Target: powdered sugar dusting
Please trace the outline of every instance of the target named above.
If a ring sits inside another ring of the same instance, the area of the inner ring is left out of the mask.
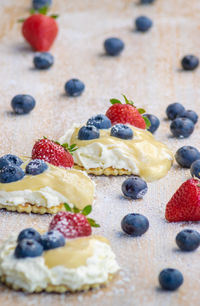
[[[30,156],[34,141],[44,136],[57,140],[75,122],[86,122],[89,117],[98,113],[106,113],[109,99],[113,97],[120,98],[122,93],[133,99],[137,105],[158,116],[161,120],[161,125],[156,135],[157,139],[167,144],[174,153],[182,145],[195,145],[199,148],[199,123],[190,139],[178,140],[171,137],[169,131],[169,122],[165,120],[165,109],[169,103],[179,101],[187,108],[200,113],[199,79],[200,69],[191,74],[178,71],[181,56],[191,52],[198,55],[200,48],[200,41],[196,39],[199,35],[199,24],[200,4],[198,0],[191,0],[189,5],[184,5],[182,0],[155,1],[153,6],[137,6],[131,0],[99,1],[90,0],[64,1],[54,0],[53,12],[60,13],[59,23],[60,31],[58,38],[51,51],[55,58],[55,65],[48,71],[35,71],[32,64],[33,54],[20,35],[20,25],[16,24],[17,19],[27,15],[27,1],[1,0],[0,36],[1,42],[0,48],[1,107],[0,117],[1,123],[0,144],[1,154],[10,153]],[[99,177],[93,179],[97,185],[97,196],[92,216],[102,226],[92,232],[105,235],[110,241],[122,270],[109,286],[98,291],[94,290],[87,293],[71,294],[34,294],[29,295],[12,291],[2,286],[1,289],[0,302],[3,306],[18,305],[23,306],[54,305],[103,305],[180,306],[198,305],[200,281],[199,276],[199,251],[187,254],[178,251],[174,241],[176,233],[187,227],[200,230],[200,223],[190,223],[170,224],[165,221],[164,214],[165,205],[180,184],[190,176],[189,171],[180,168],[175,165],[166,177],[160,181],[148,184],[149,189],[143,200],[132,201],[122,198],[121,185],[125,178],[116,177],[112,178]],[[52,216],[47,215],[41,216],[12,213],[0,211],[0,238],[4,239],[12,232],[17,232],[29,226],[46,231]],[[120,224],[122,217],[130,212],[138,212],[147,216],[150,222],[150,228],[145,235],[137,239],[125,236],[121,231]],[[171,293],[159,291],[157,278],[159,271],[166,267],[174,267],[180,269],[184,276],[184,285],[176,292]],[[36,101],[36,107],[29,115],[16,116],[11,113],[10,101],[13,96],[20,93],[32,94]],[[125,48],[121,56],[114,58],[104,57],[102,43],[109,36],[117,36],[125,41]],[[73,77],[78,77],[85,83],[86,89],[82,96],[72,99],[64,95],[64,82]],[[133,18],[139,15],[146,15],[153,19],[154,27],[146,36],[133,32]]]

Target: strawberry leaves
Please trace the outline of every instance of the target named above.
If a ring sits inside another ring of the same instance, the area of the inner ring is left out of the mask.
[[[78,208],[74,207],[72,209],[68,203],[64,203],[65,210],[69,212],[76,213],[74,214],[79,213],[80,213],[85,216],[88,216],[92,211],[92,207],[91,205],[85,206],[83,210],[79,210]],[[91,218],[87,218],[88,221],[91,227],[100,227],[100,225],[96,223],[96,221],[95,220]]]
[[[120,100],[113,98],[111,100],[110,98],[110,103],[113,104],[122,104]]]
[[[72,156],[74,154],[72,153],[78,149],[78,147],[76,145],[76,144],[69,145],[68,143],[65,143],[61,145],[64,149],[68,151]],[[58,144],[60,144],[59,142]]]
[[[142,116],[144,120],[146,125],[146,129],[147,129],[151,126],[151,122],[150,121],[147,117],[143,116]]]

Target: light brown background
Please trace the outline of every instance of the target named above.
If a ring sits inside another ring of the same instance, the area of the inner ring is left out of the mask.
[[[159,0],[152,6],[139,6],[134,1],[122,0],[63,0],[54,0],[52,12],[61,14],[58,20],[60,29],[59,36],[51,51],[55,58],[55,65],[48,71],[34,71],[32,63],[33,53],[20,34],[20,25],[15,21],[28,14],[30,0],[1,0],[0,5],[0,121],[1,125],[0,140],[0,153],[30,154],[34,140],[44,135],[56,139],[74,122],[85,122],[89,116],[107,111],[109,98],[114,97],[120,98],[120,94],[124,93],[149,112],[158,115],[162,124],[155,137],[168,144],[173,151],[185,144],[196,145],[200,150],[199,139],[199,123],[190,139],[177,140],[170,137],[169,122],[165,120],[165,109],[168,104],[177,101],[182,102],[186,108],[191,108],[200,113],[200,86],[200,68],[193,73],[180,71],[179,61],[182,56],[188,53],[200,54],[200,2],[196,0],[187,1],[183,0]],[[0,305],[6,306],[15,305],[25,306],[46,305],[138,305],[174,306],[179,305],[199,305],[200,274],[199,269],[199,250],[190,254],[185,254],[178,251],[174,243],[175,234],[185,227],[200,229],[200,224],[168,224],[164,218],[165,205],[173,193],[184,180],[190,177],[189,171],[180,169],[175,165],[168,175],[160,181],[149,184],[149,190],[144,199],[136,202],[122,198],[121,187],[124,178],[93,178],[97,185],[97,193],[93,215],[101,225],[101,229],[94,231],[109,238],[122,268],[121,272],[108,288],[87,293],[54,295],[55,294],[44,294],[26,295],[0,287]],[[12,232],[17,232],[27,226],[46,228],[52,216],[22,215],[0,211],[0,239],[4,239]],[[129,238],[122,234],[120,224],[122,217],[130,212],[138,212],[148,216],[150,223],[149,231],[141,238]],[[173,267],[181,270],[185,279],[183,286],[175,293],[162,292],[158,288],[157,276],[162,268]],[[13,96],[20,93],[32,94],[37,100],[37,107],[28,116],[14,116],[10,111],[10,101]],[[124,40],[126,47],[122,55],[116,58],[104,56],[102,44],[105,38],[116,35]],[[65,81],[76,76],[85,82],[86,90],[82,96],[74,99],[66,97],[63,90]],[[134,18],[142,14],[153,18],[154,26],[151,31],[145,34],[135,33],[133,25]]]

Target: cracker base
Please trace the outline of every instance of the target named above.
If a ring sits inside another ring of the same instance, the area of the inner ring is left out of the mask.
[[[22,204],[16,205],[4,205],[0,204],[0,209],[5,209],[9,211],[16,211],[20,213],[30,213],[43,214],[47,213],[51,214],[55,214],[60,211],[65,211],[64,205],[62,202],[60,205],[51,207],[50,208],[39,206],[34,205],[30,203],[25,203],[23,206]]]
[[[99,167],[98,168],[94,168],[86,169],[83,167],[76,164],[74,166],[75,169],[85,171],[89,174],[92,174],[98,176],[102,175],[109,176],[117,176],[128,175],[132,175],[135,174],[130,171],[125,169],[117,169],[110,167],[104,169]]]
[[[114,275],[115,274],[109,274],[108,279],[108,280],[102,283],[90,284],[86,284],[77,289],[74,290],[65,285],[55,285],[49,284],[45,289],[40,287],[38,287],[32,292],[30,292],[19,286],[15,285],[14,285],[6,280],[6,276],[5,275],[1,276],[0,280],[1,282],[2,283],[11,289],[15,290],[16,291],[20,291],[32,293],[39,293],[43,291],[45,292],[52,293],[64,293],[69,292],[74,293],[76,292],[87,291],[91,289],[96,289],[105,286],[113,279]]]

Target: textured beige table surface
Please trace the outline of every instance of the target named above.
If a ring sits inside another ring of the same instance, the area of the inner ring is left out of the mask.
[[[199,123],[190,139],[177,140],[170,137],[169,122],[165,120],[165,109],[168,104],[177,101],[182,102],[186,108],[192,108],[200,114],[200,68],[193,73],[180,71],[179,61],[182,56],[188,53],[200,54],[200,0],[159,0],[152,6],[139,6],[134,1],[122,0],[54,0],[52,12],[61,14],[58,20],[60,31],[57,40],[52,49],[55,59],[55,65],[48,71],[34,71],[32,63],[33,53],[23,40],[20,31],[20,25],[16,23],[17,19],[27,15],[30,1],[26,0],[0,0],[0,106],[0,122],[1,126],[0,139],[0,153],[30,154],[34,140],[44,135],[57,139],[74,122],[85,122],[89,116],[106,111],[110,97],[119,97],[122,92],[135,101],[138,106],[143,107],[149,112],[158,115],[161,120],[161,125],[156,137],[169,145],[173,151],[185,144],[196,145],[200,150],[199,139]],[[101,225],[101,229],[94,231],[109,238],[122,270],[110,286],[101,290],[71,295],[44,294],[25,295],[0,286],[0,306],[67,305],[154,305],[159,306],[200,305],[199,294],[200,287],[199,250],[190,254],[181,253],[176,249],[174,241],[176,233],[185,227],[189,227],[200,230],[200,224],[168,224],[164,218],[165,205],[173,193],[184,180],[190,177],[189,171],[180,169],[175,165],[168,175],[162,180],[148,184],[149,190],[144,199],[139,201],[130,201],[122,198],[121,187],[124,178],[111,178],[99,177],[93,179],[97,184],[97,195],[93,215]],[[12,232],[17,232],[27,226],[46,228],[52,216],[30,215],[11,213],[0,211],[0,240],[4,239]],[[122,217],[130,212],[138,212],[147,216],[151,224],[147,233],[139,239],[126,237],[121,231],[120,224]],[[172,266],[181,270],[185,279],[183,286],[175,293],[162,292],[158,288],[157,277],[161,269]],[[32,94],[37,99],[37,105],[33,112],[26,116],[15,116],[10,111],[10,101],[13,96],[20,93]],[[103,56],[102,42],[109,36],[118,36],[124,40],[126,47],[122,55],[116,58]],[[66,81],[73,77],[79,78],[86,83],[86,90],[81,97],[72,99],[65,96],[63,88]],[[133,29],[133,19],[140,14],[147,15],[153,19],[154,25],[151,31],[145,34],[138,34]]]

